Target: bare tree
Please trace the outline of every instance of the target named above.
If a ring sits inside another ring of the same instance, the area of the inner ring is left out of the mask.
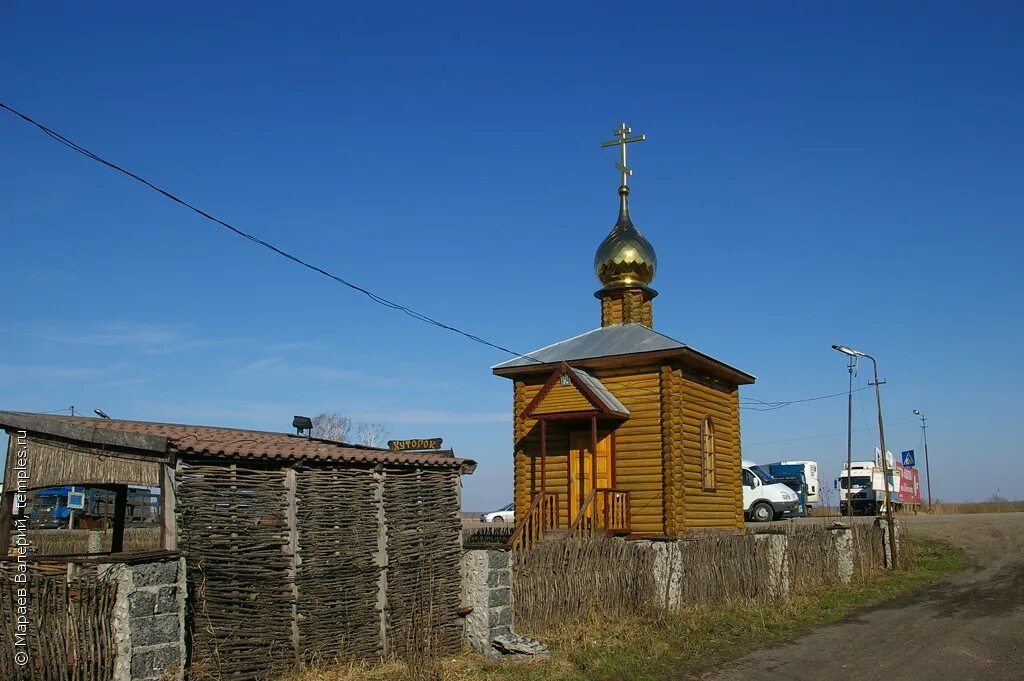
[[[349,436],[352,426],[352,422],[351,418],[336,412],[332,413],[324,412],[319,414],[312,419],[312,436],[317,438],[339,442],[345,442]]]
[[[375,423],[359,423],[356,427],[356,438],[359,443],[369,446],[380,447],[386,444],[387,439],[390,434],[390,429],[383,424]]]

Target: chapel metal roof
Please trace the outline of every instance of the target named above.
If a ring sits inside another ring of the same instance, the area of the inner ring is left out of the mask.
[[[570,362],[617,356],[664,351],[677,351],[681,356],[685,356],[714,365],[732,374],[742,383],[751,383],[756,380],[754,376],[706,355],[679,341],[637,323],[629,323],[601,327],[572,338],[564,340],[493,366],[492,371],[499,372],[509,369],[524,368],[533,366],[540,367],[559,362]]]

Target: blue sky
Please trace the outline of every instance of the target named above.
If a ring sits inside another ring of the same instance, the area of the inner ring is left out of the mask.
[[[844,359],[828,346],[840,341],[873,353],[880,359],[890,450],[920,447],[914,407],[928,414],[934,492],[941,499],[1023,498],[1020,345],[1024,87],[1024,11],[1011,3],[857,3],[670,3],[624,8],[621,3],[535,4],[499,9],[476,3],[285,6],[277,3],[57,4],[14,2],[0,8],[0,99],[249,231],[397,301],[516,350],[528,351],[599,325],[592,256],[616,216],[614,152],[598,148],[621,119],[650,138],[631,150],[633,218],[659,252],[655,328],[760,377],[743,396],[773,402],[845,391]],[[389,424],[395,437],[441,436],[481,464],[464,491],[468,509],[498,507],[511,493],[511,385],[488,370],[508,356],[388,310],[247,243],[132,182],[59,146],[14,117],[0,116],[0,222],[6,330],[0,337],[0,407],[19,410],[102,409],[118,417],[288,430],[292,415],[329,410]],[[744,456],[758,461],[817,458],[830,479],[845,456],[846,400],[837,398],[742,415]],[[875,440],[873,394],[860,390],[855,411],[855,447],[869,457]]]

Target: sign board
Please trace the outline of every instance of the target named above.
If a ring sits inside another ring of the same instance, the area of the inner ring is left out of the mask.
[[[906,504],[916,504],[921,502],[919,471],[915,468],[905,466],[900,468],[899,501]]]
[[[85,506],[85,493],[83,492],[75,491],[73,487],[72,490],[68,492],[67,508],[74,510],[83,510]]]
[[[423,438],[419,439],[393,440],[388,441],[388,446],[391,451],[399,452],[410,450],[440,450],[443,440],[443,438]]]
[[[906,450],[901,452],[902,461],[903,467],[916,467],[915,458],[915,454],[914,450]]]

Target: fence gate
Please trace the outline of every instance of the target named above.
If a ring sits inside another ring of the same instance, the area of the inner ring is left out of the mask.
[[[24,573],[19,573],[19,564],[9,561],[0,562],[0,618],[4,625],[0,637],[0,679],[15,681],[106,681],[112,680],[116,650],[113,637],[113,614],[116,595],[116,584],[97,579],[96,565],[76,565],[70,578],[67,564],[29,565]]]

